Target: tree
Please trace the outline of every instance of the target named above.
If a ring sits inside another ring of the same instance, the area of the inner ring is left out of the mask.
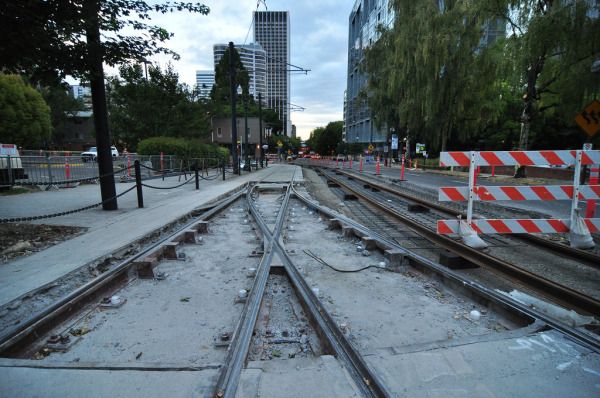
[[[163,73],[160,67],[151,67],[148,72],[148,79],[145,78],[140,63],[121,67],[119,76],[109,77],[107,86],[108,98],[109,120],[114,139],[122,141],[130,150],[135,150],[139,141],[152,137],[209,138],[211,132],[209,108],[207,104],[196,95],[187,85],[179,83],[177,74],[169,64]]]
[[[207,15],[209,8],[201,4],[183,3],[149,4],[141,0],[25,0],[21,1],[4,1],[0,10],[0,26],[3,40],[0,45],[0,69],[26,74],[36,80],[56,82],[69,75],[88,79],[91,87],[101,189],[104,210],[117,210],[115,182],[114,182],[104,82],[103,63],[113,66],[131,61],[142,61],[155,54],[164,53],[177,57],[176,53],[160,45],[172,36],[164,29],[146,24],[152,11],[163,13],[186,10]],[[130,31],[141,32],[138,37]]]
[[[335,151],[338,147],[338,146],[342,141],[343,121],[337,121],[328,123],[319,136],[316,142],[316,148],[317,152],[323,155],[328,155]]]
[[[216,117],[222,117],[231,114],[230,76],[229,55],[229,47],[223,55],[215,67],[215,82],[211,90],[210,96],[214,106],[213,111]],[[235,72],[236,91],[239,86],[243,92],[239,96],[242,101],[245,100],[253,104],[253,99],[249,93],[249,87],[250,77],[242,62],[238,52],[234,47],[233,52],[233,63]]]
[[[382,31],[382,36],[366,53],[363,68],[367,73],[367,89],[369,104],[375,123],[380,126],[394,127],[397,132],[409,128],[411,133],[428,141],[431,147],[445,150],[450,133],[457,131],[464,138],[479,127],[489,122],[494,113],[489,110],[493,108],[493,73],[489,73],[492,67],[487,48],[481,45],[485,32],[483,26],[493,19],[494,13],[468,1],[449,1],[395,0],[391,3],[397,15],[393,29]]]
[[[68,75],[88,79],[92,66],[90,62],[90,45],[86,33],[97,24],[101,32],[105,33],[100,44],[103,63],[112,66],[120,65],[129,61],[142,61],[155,54],[162,53],[178,58],[178,54],[161,45],[173,36],[161,27],[149,25],[152,12],[165,14],[171,12],[186,10],[193,13],[208,14],[210,8],[198,3],[169,2],[162,4],[149,4],[145,1],[121,0],[22,0],[18,1],[3,1],[0,10],[0,30],[3,39],[0,43],[0,63],[4,70],[31,76],[34,81],[60,81]],[[96,14],[94,8],[99,9]]]
[[[510,78],[513,85],[522,93],[523,103],[520,117],[521,127],[518,150],[527,150],[529,146],[530,126],[534,116],[543,112],[557,112],[570,120],[596,94],[600,81],[600,76],[592,72],[592,64],[600,57],[600,23],[598,18],[600,11],[600,2],[583,0],[506,0],[496,2],[497,6],[505,12],[500,13],[509,25],[512,33],[507,39],[505,49],[501,59],[505,61],[502,73]]]
[[[74,118],[79,111],[86,110],[82,99],[77,99],[73,96],[68,94],[66,88],[62,85],[50,85],[52,86],[40,87],[39,89],[46,104],[50,107],[50,111],[52,130],[52,136],[51,140],[60,147],[62,146],[70,119]]]
[[[6,75],[0,73],[0,142],[14,144],[20,147],[33,148],[39,147],[43,142],[49,140],[52,132],[50,109],[44,101],[41,94],[33,88],[26,85],[19,75]]]

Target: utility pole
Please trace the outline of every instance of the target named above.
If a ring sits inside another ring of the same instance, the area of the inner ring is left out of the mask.
[[[230,82],[230,96],[232,128],[232,143],[233,165],[233,170],[234,174],[240,174],[238,159],[237,148],[237,134],[236,111],[236,93],[235,70],[233,56],[234,46],[233,42],[229,42],[229,60]]]

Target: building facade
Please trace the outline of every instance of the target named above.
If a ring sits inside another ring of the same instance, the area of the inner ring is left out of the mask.
[[[290,58],[290,18],[289,11],[256,11],[253,16],[254,24],[254,41],[260,44],[266,52],[267,60],[267,68],[266,91],[264,96],[267,108],[273,109],[278,115],[283,123],[284,128],[283,135],[291,136],[290,103],[290,74],[289,70]]]
[[[368,104],[358,98],[359,91],[367,85],[365,75],[360,72],[360,65],[363,60],[363,50],[375,42],[378,38],[377,26],[382,25],[388,27],[393,26],[394,15],[389,9],[388,0],[356,0],[349,18],[348,62],[347,81],[347,87],[344,100],[345,107],[344,118],[344,131],[343,135],[345,142],[378,143],[384,143],[387,137],[387,132],[375,129],[372,123]]]
[[[258,93],[262,93],[263,98],[267,90],[267,55],[259,43],[252,43],[245,45],[234,45],[240,56],[242,63],[248,72],[250,77],[250,82],[249,93],[258,101]],[[215,67],[228,49],[228,44],[216,44],[213,46],[214,62]],[[214,72],[213,74],[213,83],[214,81]]]
[[[196,70],[196,87],[198,90],[200,97],[206,98],[210,98],[210,93],[215,82],[214,71],[212,70]]]
[[[214,118],[212,124],[213,131],[212,134],[212,141],[231,149],[232,141],[232,118]],[[261,139],[260,134],[260,125],[258,117],[247,117],[248,129],[248,149],[250,156],[256,158],[260,156],[260,145]],[[245,117],[238,117],[236,120],[236,127],[238,142],[243,145],[243,150],[238,148],[240,153],[246,149],[246,137],[244,133],[244,129],[246,122]],[[263,119],[262,124],[262,141],[263,145],[268,143],[268,137],[266,128],[267,124]]]

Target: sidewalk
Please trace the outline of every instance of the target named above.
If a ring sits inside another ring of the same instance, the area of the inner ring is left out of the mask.
[[[211,180],[200,179],[200,189],[196,190],[193,178],[189,183],[174,189],[154,189],[143,187],[144,208],[138,208],[136,188],[117,199],[118,210],[106,211],[99,207],[58,217],[34,221],[40,224],[63,225],[87,227],[87,232],[40,252],[0,265],[0,307],[19,298],[36,289],[51,283],[57,279],[108,254],[119,250],[176,219],[244,187],[248,182],[260,180],[280,169],[293,166],[276,164],[250,173],[244,172],[240,177],[226,172],[226,182],[221,177]],[[75,210],[101,202],[100,185],[81,185],[76,187],[11,196],[0,197],[0,219],[46,215]],[[184,178],[170,177],[143,181],[146,185],[164,188],[177,186],[185,182]],[[135,182],[117,183],[116,187],[117,195],[134,186]]]

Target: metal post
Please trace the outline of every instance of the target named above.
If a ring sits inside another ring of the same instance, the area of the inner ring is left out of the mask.
[[[137,193],[138,201],[138,206],[139,208],[143,208],[143,198],[142,187],[141,174],[141,170],[140,163],[138,159],[136,159],[134,164],[135,170],[135,176]]]
[[[194,165],[195,173],[195,178],[196,190],[199,190],[199,178],[198,163],[198,159],[195,159]]]
[[[263,168],[263,152],[264,152],[262,140],[263,135],[262,124],[261,103],[262,97],[261,99],[261,94],[259,91],[258,96],[258,106],[259,128],[259,143],[260,149],[259,147],[260,159],[260,167]]]
[[[471,151],[470,156],[469,183],[469,196],[468,200],[467,219],[467,225],[471,226],[473,207],[474,192],[475,172],[475,162],[476,152]]]
[[[244,108],[245,130],[245,160],[246,158],[245,164],[248,169],[249,172],[251,172],[250,160],[249,155],[249,145],[248,126],[247,109],[247,105],[248,99],[244,97]]]
[[[225,181],[225,158],[223,158],[221,159],[222,165],[222,180]]]
[[[232,162],[233,170],[234,174],[240,174],[237,151],[237,144],[238,136],[237,138],[236,105],[236,96],[237,86],[235,80],[235,69],[233,56],[234,46],[233,42],[229,42],[229,60],[230,82],[230,94],[231,116],[232,126],[231,130],[232,138],[232,148],[233,158]]]
[[[579,194],[580,178],[581,174],[582,152],[581,150],[576,150],[576,162],[574,171],[573,190],[573,197],[571,211],[571,227],[573,226],[575,213],[577,209],[578,205]]]
[[[14,184],[14,178],[12,171],[12,166],[11,155],[8,155],[7,162],[8,181],[11,188]]]

